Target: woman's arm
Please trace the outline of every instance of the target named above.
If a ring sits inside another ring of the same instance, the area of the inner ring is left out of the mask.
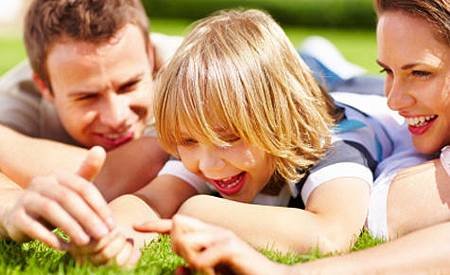
[[[450,272],[450,266],[449,262],[450,256],[450,222],[446,222],[411,233],[396,240],[376,247],[345,255],[327,258],[304,264],[296,265],[295,270],[292,274],[410,274],[414,273],[447,274]]]
[[[292,208],[257,205],[243,203],[207,196],[195,196],[184,203],[178,212],[217,225],[228,228],[255,247],[269,247],[283,251],[306,252],[317,247],[323,252],[347,251],[351,248],[364,224],[367,212],[369,196],[369,185],[361,179],[353,178],[338,178],[322,184],[313,191],[306,204],[306,210]]]

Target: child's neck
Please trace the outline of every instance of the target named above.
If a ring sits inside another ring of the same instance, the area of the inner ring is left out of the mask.
[[[267,184],[265,186],[262,190],[261,193],[268,195],[275,196],[279,194],[283,188],[285,184],[285,183],[281,178],[280,176],[275,173],[274,173]]]

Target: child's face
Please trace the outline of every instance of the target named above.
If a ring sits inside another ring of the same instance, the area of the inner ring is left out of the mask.
[[[260,149],[247,144],[237,136],[231,135],[232,136],[225,135],[224,139],[232,144],[227,147],[222,147],[210,144],[204,144],[197,141],[196,139],[188,137],[184,138],[182,143],[177,146],[178,154],[186,168],[192,172],[206,179],[225,198],[242,202],[252,202],[255,197],[264,187],[269,181],[274,171],[273,159],[266,153]]]

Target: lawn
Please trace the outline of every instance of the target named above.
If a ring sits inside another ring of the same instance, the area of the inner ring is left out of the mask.
[[[349,60],[365,68],[371,73],[375,73],[379,70],[375,62],[376,56],[376,49],[375,32],[368,30],[327,29],[305,28],[290,26],[284,26],[286,32],[294,45],[298,46],[305,37],[312,35],[320,35],[325,37],[334,43],[344,55]],[[17,36],[5,35],[0,36],[0,75],[20,61],[25,58],[25,52],[19,33]],[[151,22],[151,26],[152,31],[161,32],[174,35],[181,35],[186,34],[186,28],[190,21],[178,20],[156,19]]]
[[[97,267],[89,264],[83,265],[77,265],[68,254],[61,253],[51,249],[36,241],[19,245],[9,241],[0,241],[0,274],[16,275],[23,274],[83,274],[145,274],[149,275],[172,274],[177,267],[185,265],[183,259],[172,253],[169,236],[162,236],[161,238],[149,244],[144,250],[141,258],[136,268],[128,270],[123,270],[117,267],[111,266],[103,266]],[[284,254],[268,249],[266,249],[261,252],[271,260],[286,264],[292,264],[304,262],[324,257],[319,251],[315,250],[303,255],[293,254]],[[354,251],[370,247],[379,244],[381,241],[372,238],[365,231],[359,238],[352,250]]]
[[[184,264],[183,260],[172,253],[170,247],[170,241],[167,237],[163,238],[150,244],[143,252],[143,256],[135,269],[126,271],[113,267],[96,267],[88,265],[77,266],[69,256],[49,249],[37,241],[21,245],[8,241],[0,241],[0,274],[127,274],[172,274],[176,267]],[[375,33],[367,30],[321,29],[302,28],[289,26],[283,26],[295,46],[299,45],[304,38],[310,35],[321,35],[332,41],[343,53],[349,60],[367,69],[371,73],[377,72],[377,66],[374,61],[376,56]],[[19,35],[15,36],[3,34],[0,38],[0,75],[20,61],[25,58],[25,52]],[[324,256],[317,250],[304,255],[288,254],[281,254],[267,248],[263,253],[271,259],[282,263],[291,264],[316,259]],[[152,31],[176,35],[184,35],[189,22],[180,20],[152,20]],[[375,245],[380,242],[372,238],[365,232],[359,239],[353,249],[358,250]]]

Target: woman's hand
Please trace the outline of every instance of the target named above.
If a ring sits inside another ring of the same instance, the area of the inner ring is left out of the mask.
[[[175,215],[172,220],[157,220],[134,226],[137,231],[164,233],[170,233],[172,240],[173,250],[185,259],[192,268],[208,274],[213,274],[224,269],[240,274],[274,274],[280,270],[281,266],[271,262],[252,248],[246,243],[237,237],[233,232],[223,228],[204,223],[196,219],[181,215]]]

